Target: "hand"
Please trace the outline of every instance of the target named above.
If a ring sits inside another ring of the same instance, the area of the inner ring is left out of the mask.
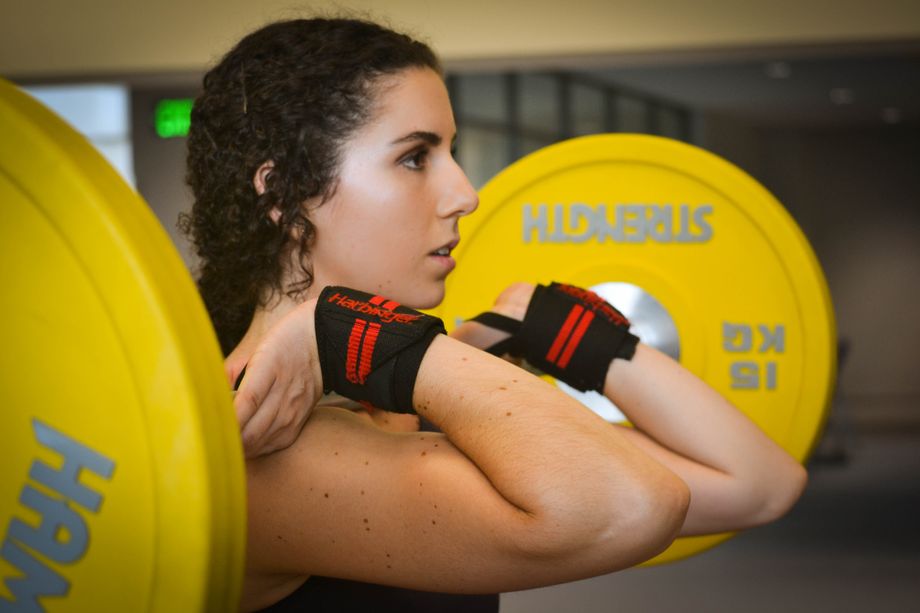
[[[253,458],[286,448],[295,441],[315,405],[323,395],[322,374],[318,358],[314,327],[315,300],[308,300],[278,322],[261,341],[246,365],[246,373],[234,398],[234,405],[241,432],[246,458]]]
[[[523,320],[536,287],[533,283],[519,282],[507,287],[497,298],[491,310],[497,313],[520,320]]]
[[[490,310],[496,313],[522,321],[524,317],[536,286],[531,283],[519,282],[509,286],[500,293]],[[472,321],[467,321],[456,328],[451,336],[468,344],[484,350],[509,337],[509,333]]]
[[[638,341],[637,337],[629,332],[630,324],[626,317],[594,292],[567,284],[554,283],[535,287],[527,284],[514,284],[502,292],[491,312],[477,316],[468,328],[460,331],[457,338],[498,355],[506,353],[525,359],[524,363],[581,391],[593,390],[603,392],[608,367],[614,358],[631,359]]]

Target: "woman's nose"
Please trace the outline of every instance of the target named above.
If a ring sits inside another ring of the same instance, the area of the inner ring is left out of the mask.
[[[442,200],[443,204],[442,215],[447,216],[463,216],[468,215],[475,211],[479,203],[479,197],[463,170],[455,160],[451,160],[449,171],[449,179],[446,184],[447,192]]]

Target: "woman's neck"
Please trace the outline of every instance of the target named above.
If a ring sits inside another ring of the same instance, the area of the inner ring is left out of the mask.
[[[307,296],[296,299],[290,297],[285,294],[275,294],[263,305],[257,306],[250,324],[243,338],[227,357],[227,365],[239,365],[234,370],[240,370],[250,358],[264,337],[272,327],[298,307]]]

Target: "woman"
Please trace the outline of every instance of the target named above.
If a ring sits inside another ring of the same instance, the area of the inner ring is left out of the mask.
[[[454,263],[448,252],[459,242],[458,219],[475,211],[478,197],[452,156],[455,126],[438,61],[425,45],[376,25],[360,21],[313,19],[273,24],[244,38],[205,78],[204,91],[195,104],[189,143],[189,180],[197,201],[187,222],[202,262],[200,287],[224,348],[231,382],[247,367],[235,401],[248,458],[249,534],[243,610],[253,610],[278,603],[317,608],[317,575],[432,592],[475,594],[521,589],[592,576],[631,566],[662,551],[675,536],[739,529],[770,521],[788,510],[806,482],[804,470],[719,395],[667,357],[640,343],[631,360],[614,359],[602,387],[637,428],[613,427],[552,386],[483,351],[504,334],[472,322],[460,327],[453,338],[436,336],[419,364],[411,406],[444,433],[420,432],[416,416],[361,411],[343,398],[322,397],[323,380],[314,327],[317,294],[326,286],[346,286],[385,296],[416,309],[438,305]],[[534,287],[519,283],[500,295],[493,311],[522,320]],[[360,584],[354,583],[333,594],[344,597]],[[467,609],[482,602],[459,600]]]

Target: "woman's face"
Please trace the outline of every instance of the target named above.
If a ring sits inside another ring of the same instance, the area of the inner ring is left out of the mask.
[[[385,296],[417,309],[436,306],[444,297],[444,281],[456,264],[449,253],[459,241],[458,220],[476,209],[479,198],[451,154],[456,129],[445,85],[437,74],[429,69],[408,69],[380,81],[373,118],[344,144],[336,190],[329,201],[307,209],[317,231],[310,253],[316,293],[326,285],[342,285]]]

